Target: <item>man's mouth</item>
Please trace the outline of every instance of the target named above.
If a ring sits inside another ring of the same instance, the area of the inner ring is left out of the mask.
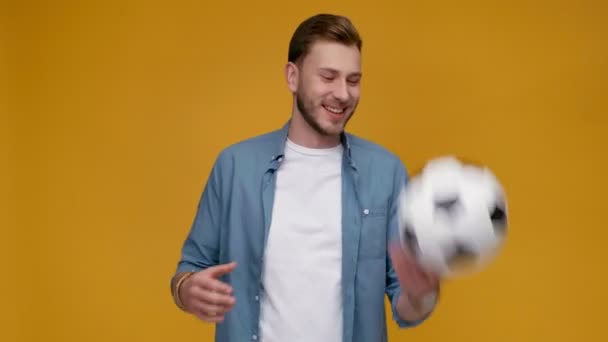
[[[341,115],[345,113],[345,111],[346,107],[335,107],[331,106],[323,105],[324,110],[325,109],[332,114],[337,115]]]

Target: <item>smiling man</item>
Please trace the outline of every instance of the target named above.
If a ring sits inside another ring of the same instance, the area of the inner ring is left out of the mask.
[[[340,142],[340,136],[359,102],[361,73],[360,48],[360,40],[356,36],[348,38],[353,39],[353,45],[348,45],[335,41],[320,39],[307,46],[303,52],[297,49],[289,57],[289,62],[286,67],[286,76],[289,89],[294,95],[294,107],[292,113],[292,124],[289,131],[289,138],[303,145],[314,148],[319,148],[337,146]],[[296,33],[292,42],[292,46],[305,45],[307,36],[301,37]]]
[[[173,297],[178,307],[204,321],[217,323],[216,341],[314,342],[387,341],[384,295],[390,299],[394,319],[400,327],[412,327],[424,321],[435,307],[439,286],[438,278],[422,271],[403,250],[389,247],[397,231],[397,197],[407,178],[405,168],[397,156],[378,145],[345,132],[345,127],[354,114],[360,97],[362,40],[351,21],[343,16],[320,14],[307,19],[298,26],[291,39],[285,73],[287,85],[293,96],[292,116],[283,127],[275,131],[237,143],[223,150],[217,159],[202,195],[194,222],[182,248],[182,255],[171,283]]]

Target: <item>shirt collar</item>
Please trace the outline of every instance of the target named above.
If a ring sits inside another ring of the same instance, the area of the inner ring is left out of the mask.
[[[283,126],[277,133],[277,138],[273,147],[273,151],[270,160],[271,164],[276,167],[279,166],[276,164],[281,162],[284,156],[285,147],[287,139],[289,127],[291,120],[288,120]],[[351,166],[351,167],[355,168],[354,162],[352,156],[350,141],[349,135],[343,131],[340,135],[340,139],[341,143],[344,148],[346,158]]]

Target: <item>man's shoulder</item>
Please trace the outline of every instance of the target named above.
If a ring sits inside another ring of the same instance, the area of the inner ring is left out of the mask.
[[[268,155],[269,156],[276,152],[279,145],[282,134],[282,129],[275,129],[277,130],[270,131],[249,137],[231,144],[222,149],[219,155],[219,159],[247,159],[264,155]]]
[[[236,153],[244,152],[248,152],[252,150],[267,151],[271,151],[276,149],[278,143],[281,136],[281,129],[271,131],[267,132],[250,137],[232,144],[227,147],[226,150]]]
[[[399,164],[403,164],[400,158],[396,153],[384,146],[378,143],[361,137],[348,132],[347,136],[351,149],[353,152],[353,157],[357,159],[371,160],[375,162],[379,162],[392,165]]]

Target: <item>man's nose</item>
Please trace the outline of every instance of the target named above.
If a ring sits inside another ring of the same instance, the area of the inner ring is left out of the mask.
[[[350,95],[349,91],[348,86],[345,81],[338,81],[340,82],[336,82],[334,90],[334,97],[339,100],[343,102],[345,102],[349,99]]]

